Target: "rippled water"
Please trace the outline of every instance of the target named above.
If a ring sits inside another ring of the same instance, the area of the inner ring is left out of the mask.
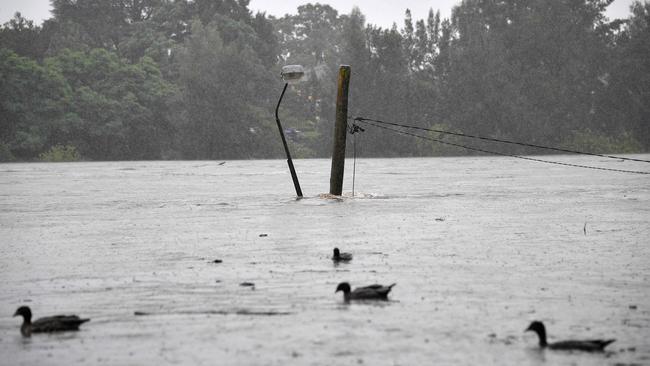
[[[351,176],[346,176],[346,199],[334,200],[318,196],[329,189],[329,160],[298,160],[296,166],[306,199],[296,200],[285,161],[171,162],[125,162],[56,164],[0,164],[0,365],[166,364],[223,365],[350,365],[483,364],[506,365],[626,365],[650,363],[650,177],[545,165],[505,158],[446,158],[442,159],[382,159],[357,161],[356,198],[349,197]],[[20,304],[30,305],[36,317],[73,312],[93,319],[77,332],[21,338],[18,318],[10,317]],[[582,337],[618,338],[605,354],[594,354],[539,351],[534,334],[523,334],[530,320],[545,320],[551,339]],[[334,290],[341,280],[356,285],[397,283],[387,303],[346,305]],[[566,162],[648,171],[648,164],[612,161],[596,158],[553,157]],[[352,263],[334,266],[329,259],[333,246],[355,254]]]

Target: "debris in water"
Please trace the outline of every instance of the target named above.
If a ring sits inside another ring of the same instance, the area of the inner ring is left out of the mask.
[[[225,164],[227,162],[224,161],[217,164],[220,166],[221,166]]]
[[[637,305],[629,305],[629,309],[633,310],[637,310],[638,306],[637,308]]]
[[[330,194],[326,194],[322,193],[324,194],[319,194],[319,198],[322,199],[327,199],[339,201],[343,201],[343,197]]]
[[[220,259],[216,259],[211,262],[217,264],[223,263],[223,260]]]
[[[218,310],[196,311],[182,311],[172,312],[154,313],[139,311],[135,311],[134,315],[138,316],[169,315],[231,315],[254,316],[281,316],[290,315],[294,314],[290,312],[278,311],[259,311],[244,309],[236,309],[232,310]]]
[[[585,222],[583,229],[584,235],[586,236],[587,235],[586,230],[587,223]]]
[[[254,288],[255,286],[255,284],[251,282],[243,282],[239,284],[240,286],[245,287],[249,287]]]
[[[238,315],[242,315],[263,316],[273,316],[285,315],[289,315],[293,314],[289,312],[269,311],[253,311],[244,309],[242,310],[237,310],[234,314]]]
[[[441,217],[440,218],[436,218],[435,221],[442,222],[446,221],[445,220],[445,218]]]
[[[492,344],[497,343],[501,343],[507,345],[512,345],[516,337],[510,335],[502,339],[499,339],[496,333],[491,333],[488,335],[489,341]]]
[[[268,237],[268,234],[259,234],[259,237]]]

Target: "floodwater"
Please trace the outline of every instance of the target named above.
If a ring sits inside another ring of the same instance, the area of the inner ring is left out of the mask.
[[[356,196],[351,198],[351,168],[346,174],[346,198],[337,201],[319,195],[329,190],[329,160],[297,160],[296,167],[306,198],[297,201],[285,161],[167,162],[125,162],[0,165],[0,365],[352,365],[650,365],[650,176],[553,166],[506,158],[364,159],[357,161]],[[21,338],[19,331],[20,319],[11,317],[17,306],[29,304],[36,317],[72,312],[93,319],[76,332]],[[604,354],[539,351],[535,334],[523,332],[531,320],[544,320],[551,341],[569,338],[617,338]],[[387,302],[346,305],[334,290],[341,280],[356,285],[397,283]],[[648,171],[648,164],[593,158],[555,156],[555,161]],[[354,254],[353,262],[336,266],[329,259],[333,246]]]

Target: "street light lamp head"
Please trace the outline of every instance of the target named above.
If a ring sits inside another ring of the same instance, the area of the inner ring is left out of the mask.
[[[284,81],[289,84],[295,84],[301,81],[305,74],[304,69],[301,65],[287,65],[282,68],[281,74]]]

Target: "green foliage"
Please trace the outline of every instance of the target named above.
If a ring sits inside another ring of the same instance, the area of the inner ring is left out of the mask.
[[[37,155],[57,134],[57,123],[63,114],[68,93],[65,82],[59,74],[54,70],[41,66],[36,62],[25,57],[18,56],[12,51],[5,49],[0,49],[0,143],[8,147],[13,155],[19,159],[28,159]]]
[[[55,145],[45,152],[39,154],[39,160],[46,162],[72,162],[81,160],[81,155],[77,151],[75,147],[70,145]]]
[[[642,147],[640,143],[630,135],[625,133],[619,136],[612,136],[596,133],[588,130],[582,131],[574,131],[563,141],[562,146],[566,148],[581,151],[588,151],[594,153],[616,153],[620,154],[631,153],[642,151]]]
[[[434,141],[422,143],[429,146],[433,155],[436,156],[455,156],[464,155],[468,152],[464,149],[454,145],[466,145],[467,141],[455,136],[447,134],[435,132],[429,132],[427,137],[444,142],[444,143]],[[430,129],[441,131],[457,133],[462,133],[462,131],[452,129],[450,126],[442,124],[433,124]]]
[[[0,48],[6,48],[11,50],[21,56],[39,60],[43,58],[47,50],[50,38],[49,33],[44,31],[41,27],[35,26],[33,21],[26,19],[18,11],[14,17],[0,28]]]
[[[594,151],[636,152],[650,149],[650,2],[634,1],[631,19],[608,21],[603,13],[612,0],[517,0],[499,1],[463,0],[446,20],[432,9],[426,19],[415,19],[406,11],[402,28],[385,29],[367,24],[358,7],[344,15],[327,5],[308,3],[298,7],[297,14],[277,18],[250,12],[248,0],[52,0],[53,18],[38,26],[18,14],[0,29],[0,160],[29,160],[61,154],[64,146],[73,146],[82,157],[94,160],[121,159],[218,159],[283,157],[273,113],[282,85],[278,77],[282,64],[303,64],[307,71],[307,81],[290,87],[279,112],[285,127],[301,131],[289,143],[295,157],[322,157],[330,155],[338,65],[351,64],[350,114],[418,126],[533,143]],[[467,150],[428,141],[418,141],[369,126],[360,139],[362,156],[464,155]],[[518,154],[537,153],[519,147],[490,145],[490,149]],[[453,137],[428,134],[443,141],[468,143]]]
[[[318,156],[317,155],[313,150],[306,146],[301,144],[295,144],[294,146],[293,144],[291,155],[292,153],[292,158],[301,159],[315,158]]]
[[[150,59],[145,57],[135,64],[129,64],[115,54],[102,49],[94,49],[88,52],[65,50],[55,57],[46,60],[46,65],[62,74],[71,88],[69,112],[65,119],[68,124],[66,139],[78,147],[83,155],[94,160],[119,159],[156,159],[169,141],[172,121],[171,100],[176,92],[174,86],[163,80],[156,64]]]
[[[188,123],[183,129],[188,149],[184,152],[191,158],[227,159],[256,154],[249,148],[256,139],[250,132],[250,121],[255,117],[254,104],[260,93],[269,89],[269,77],[264,73],[264,68],[252,49],[240,37],[227,44],[222,38],[220,32],[215,25],[205,25],[196,20],[192,26],[192,35],[187,38],[180,59],[180,81],[184,91],[184,102],[188,109]]]
[[[5,143],[0,143],[0,162],[11,162],[15,160],[15,158],[12,153],[8,145],[4,144]]]
[[[639,141],[645,151],[650,151],[650,56],[650,2],[635,1],[632,7],[633,13],[626,26],[614,38],[617,46],[613,49],[611,69],[599,79],[605,89],[604,93],[598,96],[597,107],[603,129],[612,134],[620,134],[628,131],[635,139]]]

